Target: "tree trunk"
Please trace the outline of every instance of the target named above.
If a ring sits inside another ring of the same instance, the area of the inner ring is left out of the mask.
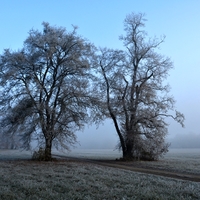
[[[126,160],[133,160],[134,159],[133,152],[132,153],[133,149],[133,144],[132,144],[129,142],[127,142],[126,145],[126,147],[123,151],[123,159]]]
[[[45,154],[45,156],[44,160],[47,161],[52,161],[51,148],[52,150],[52,140],[48,138],[46,138]]]

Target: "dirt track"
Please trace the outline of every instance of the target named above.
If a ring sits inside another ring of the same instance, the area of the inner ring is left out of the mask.
[[[96,160],[92,159],[76,158],[55,155],[57,158],[79,162],[84,163],[88,163],[93,164],[110,167],[127,170],[143,173],[152,174],[156,175],[161,176],[178,179],[192,181],[196,182],[200,182],[200,174],[193,174],[177,172],[173,172],[168,170],[163,169],[159,169],[153,168],[154,167],[149,168],[146,166],[141,165],[137,162],[133,161],[126,162],[122,161],[106,160]]]

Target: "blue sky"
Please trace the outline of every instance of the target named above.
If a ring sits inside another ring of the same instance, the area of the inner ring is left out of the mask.
[[[51,25],[62,26],[69,30],[72,30],[71,24],[79,26],[78,33],[91,41],[97,46],[116,48],[122,48],[122,43],[118,39],[119,35],[123,34],[123,22],[127,14],[134,13],[146,13],[146,30],[150,36],[157,36],[166,35],[165,41],[160,47],[160,53],[170,57],[174,64],[174,69],[170,71],[170,76],[167,81],[171,86],[171,93],[177,101],[176,108],[185,114],[186,119],[184,130],[180,125],[170,120],[166,120],[170,123],[169,130],[169,140],[173,143],[174,139],[188,137],[189,134],[195,138],[200,137],[200,37],[200,0],[170,0],[166,1],[162,0],[70,0],[7,0],[5,1],[1,0],[0,5],[0,53],[2,53],[4,48],[8,48],[16,50],[22,47],[24,41],[28,35],[29,30],[32,28],[42,30],[42,21],[49,22]],[[84,132],[78,133],[78,139],[83,147],[88,146],[101,147],[105,142],[105,146],[114,146],[117,140],[116,134],[111,122],[107,122],[97,130],[93,127],[86,128]],[[87,138],[88,143],[84,139]]]

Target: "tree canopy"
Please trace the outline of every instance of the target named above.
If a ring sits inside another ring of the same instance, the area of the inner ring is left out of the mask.
[[[124,25],[125,35],[119,36],[124,46],[124,50],[104,48],[97,48],[85,39],[78,35],[75,26],[72,31],[68,31],[64,28],[51,26],[47,23],[43,23],[43,31],[31,30],[22,48],[17,51],[6,49],[0,57],[0,89],[2,94],[0,100],[1,132],[19,142],[22,141],[23,148],[29,148],[32,141],[37,139],[39,147],[43,146],[45,150],[45,160],[51,160],[51,153],[52,145],[67,148],[69,144],[76,142],[75,132],[83,127],[88,121],[98,122],[106,118],[111,118],[119,139],[119,146],[122,150],[124,159],[140,159],[155,160],[167,152],[169,145],[165,141],[168,129],[165,121],[166,117],[172,118],[183,126],[184,118],[183,114],[175,110],[175,99],[169,94],[170,88],[165,81],[173,64],[169,58],[158,53],[158,47],[164,42],[164,38],[150,38],[144,29],[146,21],[143,14],[132,13],[125,18]]]
[[[168,57],[163,56],[155,51],[164,40],[164,38],[159,40],[156,38],[148,38],[146,33],[143,29],[145,25],[144,23],[145,19],[143,14],[136,14],[132,13],[126,17],[124,24],[126,34],[119,39],[123,41],[125,51],[101,48],[97,56],[97,75],[99,87],[99,91],[103,97],[100,106],[104,108],[104,115],[108,116],[113,120],[116,131],[119,137],[119,146],[122,150],[124,159],[143,159],[154,160],[166,153],[169,145],[165,143],[165,137],[167,134],[167,128],[168,124],[164,121],[167,116],[172,118],[183,126],[184,116],[180,112],[176,111],[174,116],[173,114],[175,101],[172,96],[169,95],[169,86],[163,84],[168,74],[169,70],[174,66]],[[104,107],[106,103],[107,108]]]
[[[59,144],[65,148],[67,143],[73,143],[76,139],[74,132],[82,127],[84,122],[87,121],[88,93],[87,95],[88,81],[88,72],[90,68],[90,58],[92,50],[92,45],[76,33],[76,26],[71,32],[67,32],[64,28],[51,26],[47,23],[43,23],[43,32],[36,30],[31,30],[27,39],[25,40],[23,48],[17,51],[13,51],[6,49],[0,59],[0,79],[2,96],[0,102],[2,118],[1,123],[4,133],[11,135],[18,133],[22,139],[24,147],[29,148],[30,143],[34,137],[40,142],[45,143],[45,152],[46,160],[51,159],[51,155],[52,141],[55,145]]]

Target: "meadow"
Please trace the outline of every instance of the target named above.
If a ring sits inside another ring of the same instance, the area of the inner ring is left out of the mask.
[[[50,199],[89,200],[100,200],[107,199],[112,200],[152,199],[157,199],[161,200],[168,199],[176,200],[187,199],[200,199],[200,183],[196,182],[181,180],[154,175],[135,172],[127,170],[113,168],[84,162],[67,159],[50,162],[46,162],[30,161],[31,156],[30,152],[11,150],[0,150],[0,199]],[[171,150],[162,160],[155,162],[141,162],[147,166],[184,172],[187,173],[200,174],[199,166],[200,166],[200,149],[192,150]],[[65,154],[62,152],[54,152],[54,154],[60,154],[69,157],[105,159],[113,159],[121,155],[118,151],[106,150],[79,150],[77,149]]]

